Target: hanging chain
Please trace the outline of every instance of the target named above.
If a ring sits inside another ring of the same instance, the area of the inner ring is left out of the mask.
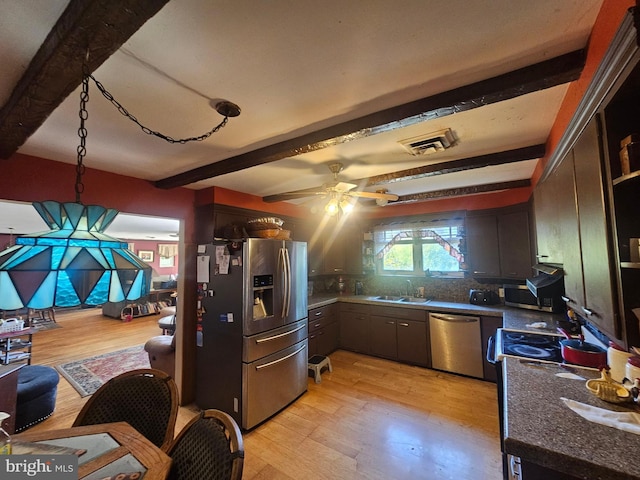
[[[89,74],[88,77],[92,79],[104,97],[112,103],[122,115],[128,118],[139,126],[144,133],[158,137],[170,143],[177,143],[184,144],[193,141],[202,141],[208,138],[226,125],[228,121],[228,116],[225,116],[221,123],[219,124],[210,131],[199,136],[180,139],[175,139],[156,131],[154,131],[140,123],[136,117],[130,113],[115,99],[111,93],[106,90],[102,84]]]
[[[80,139],[80,143],[77,148],[76,182],[75,185],[76,199],[76,203],[80,203],[80,197],[84,190],[84,185],[82,182],[82,177],[85,172],[85,167],[83,163],[84,158],[86,155],[86,145],[87,131],[85,127],[85,122],[88,118],[87,103],[89,100],[89,94],[88,90],[89,86],[88,82],[89,74],[83,72],[82,89],[80,96],[80,111],[79,109],[80,126],[78,130],[78,135]]]

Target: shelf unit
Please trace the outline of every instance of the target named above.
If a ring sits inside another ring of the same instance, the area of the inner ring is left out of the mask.
[[[170,305],[169,303],[161,301],[156,302],[136,303],[130,303],[125,305],[122,309],[120,313],[120,318],[124,320],[127,314],[131,314],[133,319],[134,318],[142,317],[146,316],[159,314],[162,309],[163,308]]]
[[[11,363],[22,362],[31,363],[32,336],[36,329],[34,328],[27,328],[22,330],[3,333],[0,333],[0,364],[6,365]]]
[[[363,236],[362,249],[362,265],[363,273],[368,274],[375,274],[375,260],[374,247],[373,234],[370,232],[365,232]]]
[[[609,199],[611,206],[613,244],[617,269],[617,277],[616,282],[620,321],[618,338],[626,345],[637,345],[640,341],[640,323],[637,314],[640,303],[640,264],[632,253],[632,249],[638,247],[633,244],[633,239],[640,238],[640,225],[637,220],[637,205],[640,192],[640,170],[624,174],[620,158],[621,142],[628,135],[640,132],[640,119],[637,114],[640,103],[640,53],[636,41],[636,32],[631,19],[626,19],[625,35],[617,35],[622,39],[617,51],[623,52],[612,71],[618,73],[616,80],[600,111],[603,125],[603,148],[611,185]]]

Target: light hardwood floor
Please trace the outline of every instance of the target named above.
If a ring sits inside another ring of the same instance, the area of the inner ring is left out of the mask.
[[[309,378],[309,391],[272,419],[243,435],[245,450],[244,479],[380,479],[425,479],[498,480],[502,479],[496,392],[495,384],[338,350],[331,355],[333,373],[323,372],[320,385]],[[61,328],[40,332],[34,336],[33,363],[53,366],[69,361],[141,344],[158,333],[157,316],[142,317],[127,323],[101,316],[100,309],[87,309],[56,315]],[[65,379],[61,377],[55,413],[51,417],[30,430],[70,427],[85,401]],[[193,406],[181,407],[176,428],[180,429],[198,410]]]

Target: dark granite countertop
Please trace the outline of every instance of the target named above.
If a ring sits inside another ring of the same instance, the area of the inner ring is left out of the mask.
[[[503,362],[505,385],[505,451],[537,464],[584,479],[640,479],[640,462],[636,462],[636,455],[640,450],[640,436],[588,421],[574,412],[561,401],[563,397],[601,408],[617,411],[637,411],[633,404],[613,404],[602,401],[586,389],[584,380],[562,378],[555,374],[567,371],[554,363],[541,366],[525,363],[513,358],[505,358]],[[576,372],[586,379],[599,377],[599,372],[576,367]]]
[[[318,294],[308,297],[308,309],[321,307],[336,302],[342,302],[390,306],[424,310],[428,311],[486,316],[503,317],[503,326],[507,328],[524,330],[556,332],[560,321],[564,320],[564,315],[515,308],[502,305],[487,306],[432,300],[425,302],[403,302],[377,299],[373,296],[359,295],[342,295],[327,293],[329,294]],[[543,328],[535,328],[526,326],[541,322],[548,324]]]

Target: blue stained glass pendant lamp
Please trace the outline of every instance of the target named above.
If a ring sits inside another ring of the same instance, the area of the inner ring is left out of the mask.
[[[103,303],[137,299],[148,294],[151,280],[151,267],[127,249],[127,243],[102,233],[116,217],[119,211],[96,205],[85,206],[79,203],[63,203],[49,201],[32,204],[52,230],[18,237],[14,246],[0,253],[0,310],[11,310],[25,308],[43,309],[55,306],[99,305]]]
[[[33,206],[51,229],[45,232],[26,235],[16,238],[16,245],[0,253],[0,310],[15,310],[23,308],[43,309],[53,307],[67,307],[81,305],[95,305],[126,300],[135,300],[148,294],[151,281],[151,267],[127,249],[127,243],[102,233],[118,215],[117,210],[95,205],[84,206],[80,201],[80,195],[83,191],[82,176],[84,172],[83,159],[86,153],[85,145],[87,133],[83,123],[88,116],[86,106],[88,99],[88,73],[83,76],[80,106],[80,119],[77,174],[75,189],[77,202],[61,203],[53,201],[34,202]]]

